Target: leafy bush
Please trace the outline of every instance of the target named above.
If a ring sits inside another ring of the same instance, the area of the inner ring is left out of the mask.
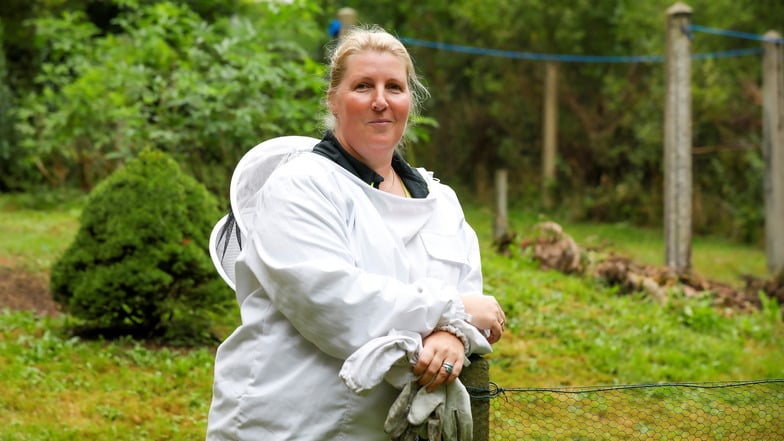
[[[128,333],[139,336],[163,335],[185,323],[195,326],[205,326],[208,312],[205,307],[224,304],[232,298],[227,288],[218,277],[207,252],[211,221],[219,217],[217,203],[204,186],[182,172],[177,164],[165,152],[146,150],[97,186],[90,195],[82,212],[80,228],[73,242],[53,266],[51,272],[51,287],[55,300],[62,304],[66,311],[84,320],[90,328],[113,333]]]
[[[34,20],[38,45],[43,60],[33,90],[21,97],[16,113],[21,145],[25,148],[24,160],[33,161],[51,187],[71,185],[89,189],[118,166],[149,146],[170,153],[189,172],[215,192],[228,188],[227,173],[246,150],[266,138],[294,134],[317,136],[324,67],[311,58],[306,42],[316,46],[312,22],[292,18],[306,6],[259,2],[257,17],[239,16],[208,23],[183,4],[160,2],[140,5],[130,1],[113,22],[119,32],[104,34],[79,10],[54,18],[44,17]]]

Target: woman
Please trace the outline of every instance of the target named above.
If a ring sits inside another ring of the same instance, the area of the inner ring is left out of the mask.
[[[344,361],[365,343],[399,329],[414,332],[422,336],[422,347],[411,370],[428,392],[456,379],[468,354],[489,352],[502,333],[505,317],[494,297],[483,295],[477,236],[465,220],[455,193],[423,170],[410,167],[395,150],[426,91],[417,78],[409,54],[398,40],[379,28],[354,28],[341,38],[331,55],[327,101],[329,130],[311,152],[302,153],[278,167],[259,190],[242,250],[236,264],[237,292],[243,324],[217,349],[214,394],[208,422],[208,440],[339,440],[387,440],[383,420],[400,391],[385,382],[360,396],[349,390],[338,375]]]

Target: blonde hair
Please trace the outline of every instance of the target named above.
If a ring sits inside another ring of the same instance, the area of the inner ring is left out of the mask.
[[[417,76],[412,59],[402,42],[377,25],[362,27],[354,26],[342,34],[336,45],[329,51],[328,63],[329,69],[327,90],[326,95],[327,99],[335,92],[345,76],[348,57],[355,54],[370,51],[387,52],[399,58],[406,66],[407,85],[411,95],[411,109],[407,118],[410,126],[418,115],[423,101],[429,96],[429,92]],[[335,129],[335,120],[333,115],[327,110],[324,126],[328,129]]]

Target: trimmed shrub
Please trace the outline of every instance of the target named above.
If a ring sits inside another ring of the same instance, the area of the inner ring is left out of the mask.
[[[51,273],[51,288],[55,299],[70,314],[84,320],[87,326],[103,335],[129,334],[138,337],[162,336],[186,322],[204,329],[210,307],[225,304],[233,298],[213,267],[207,249],[212,224],[220,215],[217,202],[204,186],[183,172],[170,156],[158,150],[145,150],[135,159],[100,183],[89,196],[80,219],[81,225],[73,242],[53,265]]]

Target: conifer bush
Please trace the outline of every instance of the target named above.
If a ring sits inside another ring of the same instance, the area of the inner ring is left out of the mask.
[[[207,248],[212,224],[220,216],[216,200],[201,183],[184,173],[170,156],[158,150],[146,150],[98,185],[89,195],[80,218],[80,227],[73,241],[52,267],[50,283],[54,298],[68,313],[83,320],[90,329],[106,331],[100,335],[127,334],[146,337],[163,336],[184,323],[201,326],[206,323],[208,311],[232,298],[212,265]]]

